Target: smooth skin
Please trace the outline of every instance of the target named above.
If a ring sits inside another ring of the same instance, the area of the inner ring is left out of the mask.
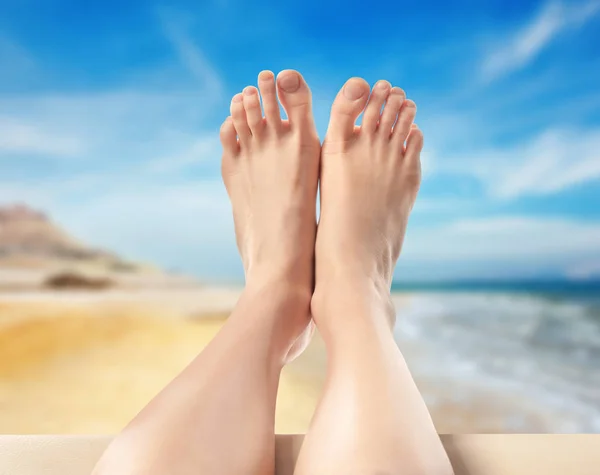
[[[322,148],[321,193],[321,215],[316,243],[316,286],[312,303],[313,318],[324,339],[328,354],[328,374],[323,395],[304,441],[295,471],[297,475],[362,474],[452,474],[452,469],[425,405],[392,334],[395,316],[390,290],[394,266],[400,254],[409,216],[420,185],[420,155],[423,145],[423,134],[414,123],[417,105],[406,98],[404,91],[384,81],[377,82],[372,91],[363,79],[353,78],[347,82],[335,100],[326,137]],[[354,123],[364,109],[363,124],[359,128]]]
[[[333,106],[330,125],[322,149],[314,126],[310,90],[299,72],[287,70],[277,76],[265,70],[258,77],[258,90],[251,85],[232,98],[230,115],[221,128],[223,179],[232,204],[237,243],[246,274],[246,287],[230,318],[212,342],[112,442],[94,471],[94,475],[274,474],[275,470],[274,413],[280,370],[306,347],[313,329],[311,313],[326,342],[329,359],[326,387],[301,451],[295,474],[451,474],[452,470],[426,408],[391,334],[394,316],[389,290],[393,268],[400,252],[408,217],[419,187],[422,134],[413,124],[416,108],[400,90],[384,82],[373,90],[360,128],[354,122],[369,100],[369,86],[361,79],[351,79],[339,93]],[[320,166],[321,194],[321,219],[317,233],[315,210]],[[279,101],[289,119],[280,118]],[[277,467],[286,473],[292,473],[292,467]]]

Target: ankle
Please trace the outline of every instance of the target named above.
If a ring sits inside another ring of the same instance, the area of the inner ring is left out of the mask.
[[[339,331],[340,325],[346,327],[350,325],[385,327],[389,330],[393,329],[395,322],[395,309],[391,298],[389,286],[384,278],[372,278],[356,275],[324,280],[317,279],[317,284],[311,302],[311,311],[314,319],[322,333]]]
[[[268,358],[277,366],[284,361],[296,341],[306,330],[310,323],[310,305],[312,290],[305,287],[292,285],[284,282],[266,283],[262,281],[250,281],[246,286],[228,321],[230,331],[234,339],[249,340],[256,342],[262,347],[266,344]]]
[[[256,263],[248,267],[245,272],[246,286],[255,289],[278,289],[311,295],[313,290],[314,273],[312,263],[313,259],[305,259],[288,262],[281,259],[274,262]]]
[[[248,280],[240,300],[247,302],[261,309],[256,315],[258,321],[254,324],[284,339],[297,337],[310,321],[310,306],[312,295],[312,288],[305,285],[299,285],[293,282],[264,280]]]
[[[374,286],[379,293],[384,296],[389,294],[393,274],[394,262],[383,254],[379,259],[366,258],[362,259],[357,257],[348,256],[344,257],[340,256],[325,256],[319,254],[317,260],[316,273],[320,283],[332,284],[336,286],[339,284],[347,286],[350,284],[358,286],[365,285],[372,287]]]
[[[247,278],[247,280],[243,295],[245,299],[259,300],[264,299],[278,306],[287,307],[291,307],[295,309],[309,309],[312,296],[312,286],[305,283],[296,282],[295,280],[287,280],[283,278],[265,277],[259,278]]]

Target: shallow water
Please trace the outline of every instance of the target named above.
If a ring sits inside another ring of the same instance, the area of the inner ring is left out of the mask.
[[[449,293],[424,293],[411,296],[407,304],[400,307],[396,335],[400,346],[418,346],[420,351],[407,354],[408,363],[417,378],[443,382],[451,389],[453,400],[467,400],[477,391],[492,392],[494,399],[511,402],[511,413],[505,414],[507,429],[520,432],[540,431],[540,427],[529,424],[527,417],[534,414],[543,420],[543,432],[600,432],[600,308],[590,296],[568,298],[518,293],[453,292]]]

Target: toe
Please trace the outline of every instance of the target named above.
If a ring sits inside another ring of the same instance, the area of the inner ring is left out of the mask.
[[[243,92],[243,103],[246,115],[248,125],[253,136],[260,135],[264,127],[259,95],[258,94],[258,90],[252,86],[247,86]]]
[[[422,150],[424,142],[424,137],[422,131],[414,124],[410,129],[408,137],[406,141],[406,151],[405,156],[408,160],[408,158],[418,158]]]
[[[358,117],[364,108],[368,98],[370,88],[367,82],[361,78],[351,78],[346,83],[337,96],[333,104],[332,108],[330,121],[327,133],[328,140],[341,141],[349,140],[353,136],[355,124]]]
[[[419,188],[421,180],[421,167],[420,156],[423,146],[424,141],[423,134],[419,128],[415,126],[410,128],[409,136],[406,141],[406,149],[404,155],[404,168],[408,182],[416,190]]]
[[[381,115],[378,130],[381,133],[382,137],[389,138],[392,132],[392,129],[399,113],[405,100],[405,94],[402,89],[395,87],[391,89],[391,90]]]
[[[407,139],[411,131],[411,127],[414,121],[416,114],[416,104],[411,100],[406,100],[403,105],[399,114],[398,119],[394,127],[393,136],[394,140],[403,144]]]
[[[267,127],[279,128],[281,124],[281,117],[279,104],[277,97],[274,75],[271,71],[262,71],[258,77],[258,84],[262,100],[264,112],[265,114]]]
[[[244,107],[242,94],[236,94],[232,99],[230,108],[232,120],[241,144],[244,145],[251,139],[251,132],[247,122],[246,113]]]
[[[239,148],[236,131],[231,117],[228,117],[223,123],[220,129],[220,140],[225,154],[232,156],[236,154]]]
[[[382,107],[386,100],[390,92],[391,86],[388,81],[378,81],[373,88],[363,116],[361,130],[368,132],[374,132],[378,125]]]
[[[291,70],[285,70],[280,73],[277,78],[277,86],[280,100],[289,120],[291,127],[301,127],[313,124],[311,92],[303,78],[297,71]]]

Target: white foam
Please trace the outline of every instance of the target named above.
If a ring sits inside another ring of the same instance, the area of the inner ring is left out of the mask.
[[[501,397],[520,398],[523,409],[543,414],[551,421],[551,432],[600,432],[600,323],[592,320],[585,305],[574,302],[558,302],[534,296],[508,294],[468,293],[417,294],[400,310],[396,335],[399,342],[412,342],[422,349],[408,360],[412,370],[429,379],[440,378],[451,381],[454,386],[470,392],[473,388],[492,389]]]

